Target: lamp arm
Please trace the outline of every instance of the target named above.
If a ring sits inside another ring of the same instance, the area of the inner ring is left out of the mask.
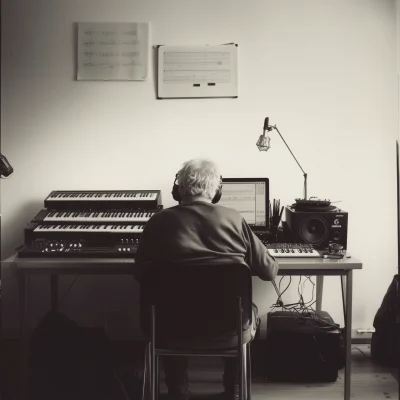
[[[293,153],[283,137],[278,129],[275,124],[275,126],[271,126],[271,128],[275,129],[278,133],[284,143],[290,152],[296,162],[300,168],[303,173],[304,179],[304,200],[307,200],[307,174],[303,169]]]

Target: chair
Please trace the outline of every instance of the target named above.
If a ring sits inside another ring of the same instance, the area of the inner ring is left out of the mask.
[[[159,356],[202,356],[237,357],[239,368],[239,400],[251,400],[251,370],[250,347],[252,324],[252,281],[250,269],[246,264],[213,264],[193,265],[161,264],[147,268],[141,283],[141,317],[142,329],[149,339],[145,354],[143,389],[143,398],[147,389],[151,400],[156,400],[159,392]]]

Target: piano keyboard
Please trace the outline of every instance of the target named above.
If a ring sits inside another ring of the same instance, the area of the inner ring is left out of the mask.
[[[130,224],[124,225],[120,224],[41,224],[31,223],[25,230],[25,244],[28,245],[37,240],[58,241],[83,241],[91,245],[106,245],[113,246],[119,243],[133,243],[137,244],[145,226],[141,224],[136,225]]]
[[[159,210],[145,211],[136,210],[112,211],[75,211],[65,210],[55,211],[41,210],[32,220],[32,222],[45,223],[67,223],[65,222],[74,223],[119,223],[117,222],[126,223],[145,223]]]
[[[266,248],[268,249],[268,253],[274,257],[279,258],[321,258],[320,253],[314,249],[311,245],[305,244],[299,243],[301,244],[289,243],[274,243],[272,244],[265,244]]]
[[[141,209],[146,210],[155,209],[161,206],[161,190],[130,190],[128,191],[52,191],[44,201],[44,207],[48,209],[57,210],[75,210],[79,209],[104,210],[108,210],[116,208],[123,209]]]
[[[107,192],[101,193],[97,192],[93,193],[89,192],[53,192],[48,198],[48,200],[57,201],[62,201],[65,199],[77,199],[81,201],[89,201],[93,200],[100,201],[106,201],[111,200],[122,201],[128,198],[134,201],[145,200],[155,200],[157,197],[157,193],[133,192]]]
[[[100,190],[102,191],[52,191],[44,201],[45,209],[40,210],[24,230],[25,240],[24,247],[17,253],[22,257],[134,257],[141,236],[146,224],[154,214],[162,210],[161,190],[137,190],[115,191]]]
[[[72,224],[70,225],[39,225],[32,230],[35,232],[67,232],[65,233],[74,232],[84,232],[107,233],[142,233],[145,225],[118,225],[114,224],[98,225],[91,225],[87,224],[81,225]]]

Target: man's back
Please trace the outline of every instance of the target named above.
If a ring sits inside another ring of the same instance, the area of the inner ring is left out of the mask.
[[[277,265],[273,258],[269,256],[264,246],[252,232],[240,214],[234,210],[202,201],[195,201],[166,209],[154,215],[146,225],[141,239],[135,261],[142,265],[149,262],[202,263],[228,263],[232,262],[247,263],[255,274],[266,280],[272,279],[276,275]]]

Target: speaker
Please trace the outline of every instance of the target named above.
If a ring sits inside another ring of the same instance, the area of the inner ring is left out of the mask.
[[[171,194],[172,194],[174,200],[179,202],[180,204],[181,200],[181,196],[179,190],[179,186],[177,182],[178,176],[178,174],[176,174]],[[212,203],[214,204],[218,203],[221,198],[222,194],[222,176],[220,176],[220,180],[219,185],[213,199],[212,198]]]
[[[330,243],[336,243],[343,246],[343,250],[347,250],[348,213],[337,208],[327,211],[298,211],[291,207],[286,207],[286,232],[285,236],[287,241],[306,243],[312,245],[317,249],[328,249]]]

